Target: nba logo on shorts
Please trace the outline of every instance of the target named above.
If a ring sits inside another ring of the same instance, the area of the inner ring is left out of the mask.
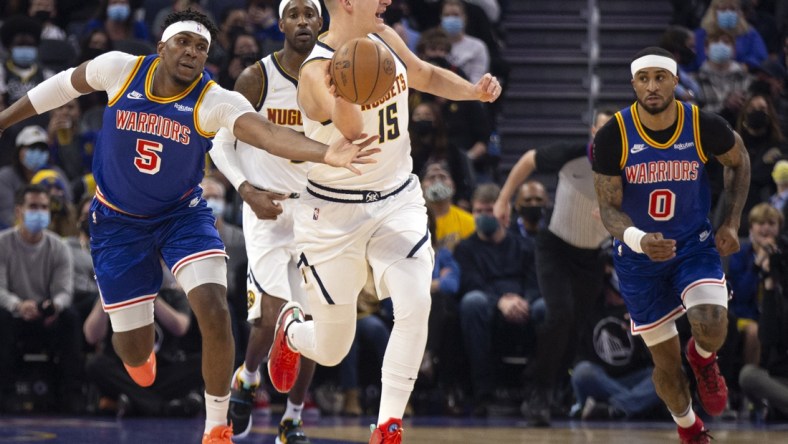
[[[319,208],[314,208],[313,215],[313,220],[318,220],[319,216]]]

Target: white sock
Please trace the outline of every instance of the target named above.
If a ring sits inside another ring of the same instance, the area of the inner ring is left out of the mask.
[[[227,415],[230,397],[230,393],[220,397],[211,395],[205,392],[206,416],[205,429],[204,433],[208,434],[213,427],[227,425]]]
[[[385,423],[391,418],[402,419],[404,411],[411,394],[411,391],[405,390],[390,386],[384,382],[382,385],[381,398],[378,420],[378,425]]]
[[[679,415],[676,415],[671,412],[674,422],[680,427],[684,428],[688,428],[692,426],[695,422],[696,416],[692,408],[692,403],[691,401],[686,411]]]
[[[695,344],[695,348],[698,353],[702,358],[706,359],[712,356],[713,352],[711,352],[707,351],[700,347],[696,340]]]
[[[304,403],[296,405],[288,398],[287,401],[286,410],[282,418],[283,421],[289,419],[293,420],[295,422],[301,421],[301,415],[304,407]]]
[[[254,386],[260,384],[261,377],[259,371],[249,372],[247,367],[245,363],[244,363],[241,368],[240,376],[242,381],[248,386]]]

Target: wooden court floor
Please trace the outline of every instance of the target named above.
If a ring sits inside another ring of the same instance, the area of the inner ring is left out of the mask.
[[[522,420],[513,419],[478,420],[467,418],[428,417],[405,421],[404,444],[441,444],[446,443],[477,444],[500,443],[514,444],[561,443],[637,444],[678,443],[674,425],[666,422],[600,422],[586,423],[571,421],[557,421],[548,429],[527,428]],[[174,419],[129,419],[117,420],[106,418],[18,417],[0,417],[0,443],[101,443],[116,444],[135,443],[196,444],[200,442],[203,424],[199,419],[178,420]],[[709,423],[715,444],[768,443],[788,443],[788,424],[773,424],[755,426],[747,422],[733,423]],[[355,419],[326,418],[307,422],[305,428],[313,444],[367,443],[369,438],[368,424],[373,418]],[[274,420],[266,417],[257,419],[251,435],[238,443],[251,443],[270,444],[274,442],[275,427]]]

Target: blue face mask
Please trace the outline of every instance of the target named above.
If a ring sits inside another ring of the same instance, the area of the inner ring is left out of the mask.
[[[127,4],[114,4],[107,7],[107,16],[110,20],[119,21],[125,21],[129,17],[130,13],[130,6]]]
[[[28,170],[33,171],[37,171],[43,167],[48,164],[49,158],[49,152],[45,150],[28,148],[23,155],[21,162]]]
[[[733,10],[724,10],[716,12],[718,26],[722,29],[730,30],[735,28],[737,24],[738,20],[738,13]]]
[[[723,63],[731,60],[733,54],[733,50],[731,46],[725,43],[721,42],[714,42],[709,45],[708,57],[712,62],[719,63]]]
[[[446,16],[441,18],[441,27],[450,35],[456,35],[462,32],[464,26],[462,18],[458,16]]]
[[[37,47],[33,46],[16,46],[11,49],[11,58],[14,63],[19,66],[26,67],[30,66],[36,61],[38,53]]]
[[[223,200],[214,198],[207,198],[206,201],[207,207],[210,208],[214,216],[214,217],[218,219],[222,217],[224,213],[225,203]]]
[[[35,234],[44,230],[50,223],[50,212],[47,210],[26,210],[24,214],[23,224],[28,231]]]
[[[475,218],[476,229],[479,233],[484,235],[486,237],[490,237],[498,230],[499,226],[498,220],[494,216],[490,215],[482,214],[484,215],[477,215]]]

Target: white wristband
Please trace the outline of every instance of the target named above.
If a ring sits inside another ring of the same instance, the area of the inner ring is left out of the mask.
[[[643,253],[641,245],[641,240],[646,234],[645,232],[633,226],[626,228],[623,234],[623,240],[626,245],[633,251],[637,253]]]
[[[36,113],[40,114],[59,107],[82,95],[73,85],[71,81],[72,74],[76,68],[72,68],[63,71],[44,81],[26,93]]]

